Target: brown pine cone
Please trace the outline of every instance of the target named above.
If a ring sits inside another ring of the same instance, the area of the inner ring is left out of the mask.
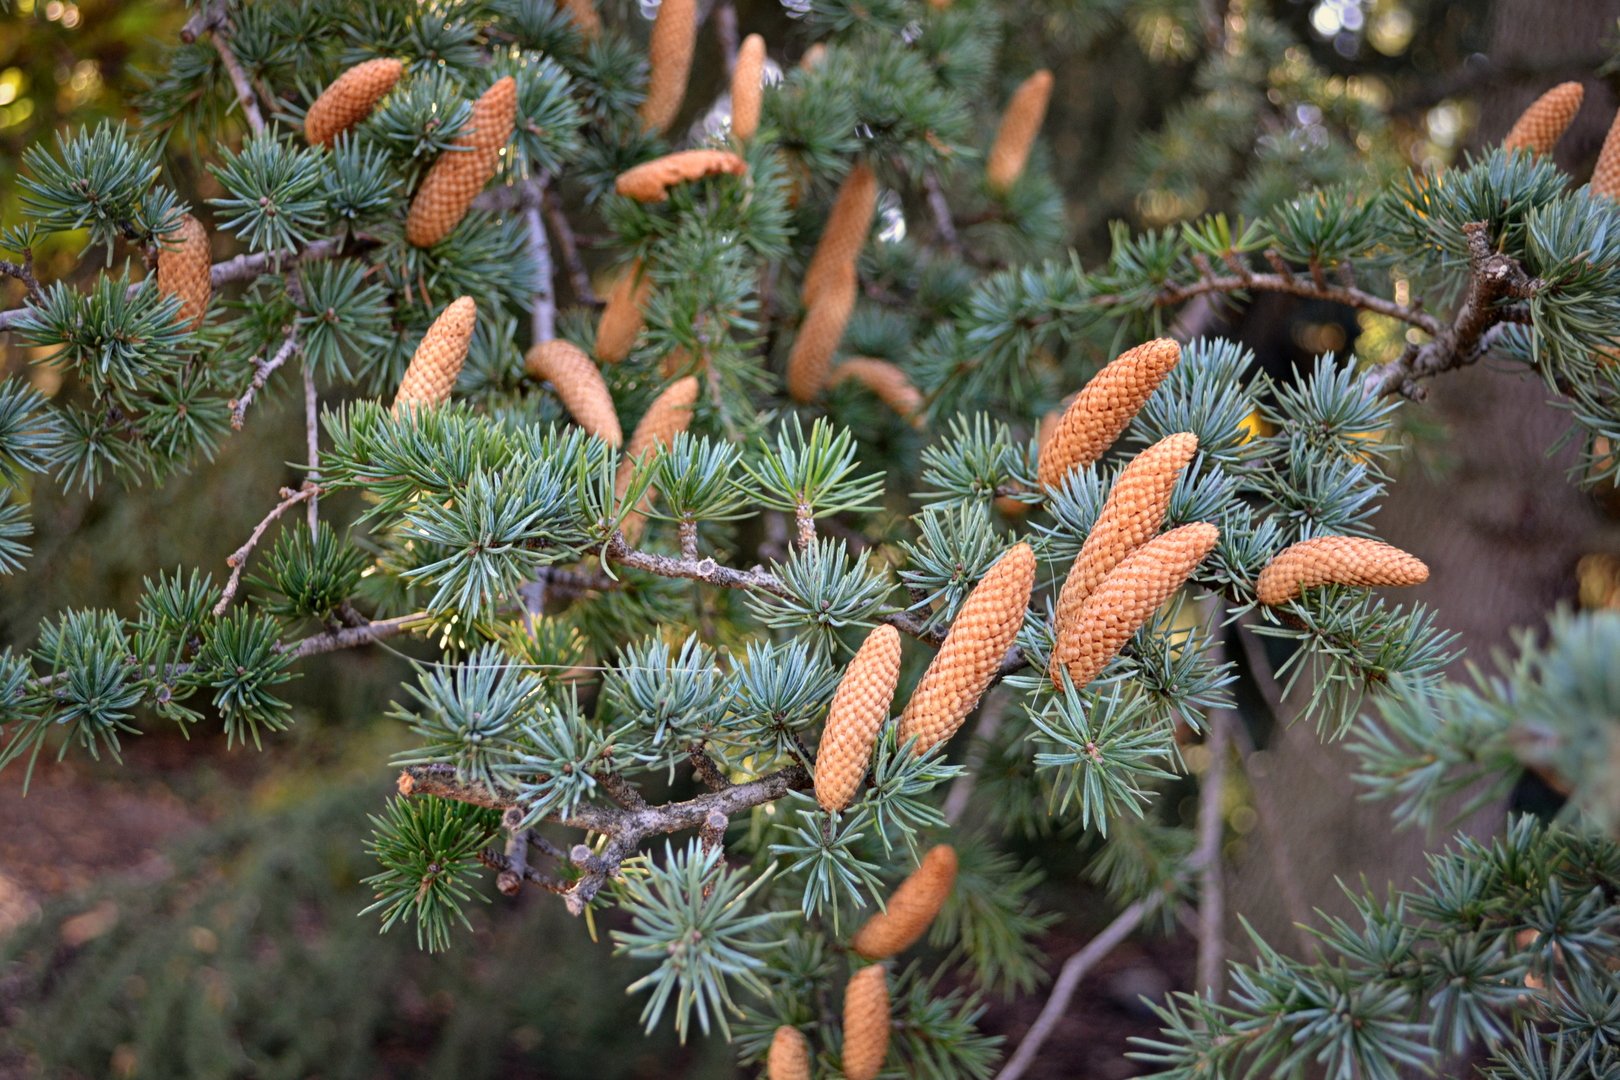
[[[926,932],[953,888],[958,868],[957,854],[950,845],[938,845],[928,851],[915,871],[900,885],[889,899],[885,911],[872,915],[852,940],[851,945],[855,952],[869,960],[880,960],[895,956],[911,946]]]
[[[390,58],[379,58],[357,64],[351,67],[325,88],[309,108],[304,123],[307,141],[311,144],[330,146],[338,136],[367,118],[380,100],[394,87],[404,70],[403,62]]]
[[[887,1055],[891,1023],[891,1009],[885,969],[882,965],[873,965],[862,969],[851,976],[845,988],[842,1065],[846,1080],[875,1080]]]
[[[560,0],[560,6],[565,10],[570,20],[586,41],[593,41],[601,35],[602,22],[593,0]]]
[[[851,661],[834,694],[815,759],[814,788],[818,803],[828,812],[839,812],[848,807],[866,774],[877,734],[889,715],[901,663],[901,635],[890,625],[880,625],[871,631]]]
[[[786,367],[786,382],[789,393],[796,402],[807,403],[814,400],[827,380],[833,357],[841,341],[856,302],[857,282],[852,264],[821,290],[818,301],[810,307],[795,339]]]
[[[842,285],[845,272],[854,277],[857,259],[868,237],[876,207],[877,189],[876,178],[869,165],[862,161],[855,164],[841,186],[801,284],[801,302],[808,308],[814,307],[823,288],[831,284]]]
[[[511,138],[516,118],[517,92],[515,80],[510,75],[495,82],[473,105],[467,129],[430,167],[410,206],[406,224],[406,239],[416,247],[430,247],[444,239],[462,220],[476,197],[499,170],[502,152]]]
[[[689,376],[675,381],[653,401],[634,430],[622,457],[616,477],[615,494],[621,500],[629,489],[636,463],[656,446],[668,447],[676,434],[686,430],[691,421],[693,408],[699,395],[699,383],[695,377]],[[627,541],[632,546],[638,542],[645,526],[645,512],[655,494],[650,488],[643,496],[637,508],[626,517],[620,527]]]
[[[1181,526],[1148,541],[1120,563],[1088,597],[1056,646],[1050,675],[1061,686],[1060,671],[1066,668],[1075,687],[1084,687],[1097,677],[1137,630],[1183,585],[1190,575],[1215,546],[1220,532],[1215,525],[1200,522]],[[1061,654],[1069,659],[1060,664],[1056,658]]]
[[[798,1029],[784,1025],[776,1029],[768,1055],[766,1071],[767,1080],[811,1080],[811,1058],[808,1040]]]
[[[987,160],[986,182],[993,192],[1004,193],[1012,187],[1022,175],[1046,114],[1054,78],[1049,70],[1041,69],[1034,73],[1020,85],[1009,100]]]
[[[918,428],[922,427],[922,396],[900,367],[892,362],[866,357],[851,357],[834,366],[828,383],[834,385],[851,378],[864,386],[895,412]]]
[[[696,149],[671,153],[633,167],[617,177],[614,187],[617,193],[643,203],[666,201],[670,186],[694,181],[711,175],[724,174],[741,176],[747,173],[747,163],[734,152],[712,149]]]
[[[1618,114],[1605,139],[1589,185],[1591,193],[1615,200],[1620,200],[1620,114]]]
[[[160,293],[180,299],[180,318],[193,330],[201,328],[211,297],[211,255],[207,230],[198,219],[188,213],[180,218],[178,228],[164,236],[165,243],[158,253],[157,280]]]
[[[1101,511],[1072,566],[1059,597],[1055,621],[1057,642],[1071,642],[1075,639],[1065,631],[1073,625],[1085,600],[1109,573],[1132,552],[1157,534],[1162,526],[1176,482],[1197,451],[1198,441],[1194,434],[1182,433],[1170,436],[1143,451],[1122,470],[1113,485]],[[1053,655],[1054,668],[1071,660],[1059,648]]]
[[[1584,89],[1580,83],[1572,81],[1556,86],[1542,95],[1521,115],[1503,141],[1503,148],[1509,150],[1528,150],[1537,157],[1551,154],[1555,145],[1572,121],[1583,101]]]
[[[766,55],[766,44],[759,34],[750,34],[743,41],[739,49],[731,83],[731,128],[733,136],[741,142],[750,141],[757,130],[762,104]]]
[[[619,363],[628,356],[644,324],[643,309],[653,289],[652,277],[644,272],[641,260],[633,260],[615,283],[609,295],[597,327],[595,345],[596,358],[603,363]]]
[[[477,306],[470,297],[462,296],[452,303],[438,316],[422,338],[400,383],[393,407],[395,414],[404,406],[422,407],[441,404],[448,401],[466,356],[476,323]]]
[[[527,353],[525,364],[528,374],[537,380],[549,382],[567,410],[584,430],[616,448],[622,443],[622,432],[611,396],[598,368],[585,353],[568,341],[552,340],[535,344]]]
[[[915,688],[901,716],[899,735],[901,743],[916,735],[916,752],[920,754],[951,737],[972,711],[996,674],[1018,634],[1033,587],[1037,561],[1029,543],[1020,543],[1005,551],[968,595],[942,645]]]
[[[649,43],[649,72],[646,96],[639,110],[645,129],[659,133],[666,131],[678,113],[686,92],[697,30],[697,0],[661,0],[654,22]]]
[[[1134,347],[1105,366],[1085,385],[1065,412],[1041,450],[1037,478],[1043,487],[1056,489],[1072,470],[1095,462],[1118,438],[1180,358],[1180,347],[1173,339],[1161,338]]]
[[[1304,589],[1333,584],[1367,587],[1401,587],[1421,584],[1428,579],[1428,568],[1422,561],[1400,549],[1379,541],[1358,537],[1324,536],[1298,542],[1278,553],[1261,572],[1256,583],[1256,595],[1263,605],[1276,606],[1298,597]]]

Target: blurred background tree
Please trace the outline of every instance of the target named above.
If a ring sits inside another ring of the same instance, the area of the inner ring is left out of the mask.
[[[299,724],[256,756],[226,750],[221,735],[156,732],[134,742],[132,770],[75,762],[26,801],[12,782],[0,789],[12,835],[0,843],[0,923],[10,930],[0,977],[0,1066],[29,1076],[43,1042],[56,1046],[51,1065],[83,1075],[731,1076],[732,1056],[719,1044],[626,1039],[639,1007],[557,906],[535,897],[473,911],[479,946],[443,957],[418,955],[407,935],[382,936],[352,914],[367,902],[364,816],[389,778],[376,764],[408,742],[386,706],[410,671],[404,658],[375,650],[312,664],[287,692]],[[1062,201],[1063,237],[1094,265],[1108,255],[1111,221],[1155,229],[1217,209],[1259,215],[1314,184],[1388,176],[1495,144],[1522,108],[1554,81],[1582,80],[1588,101],[1557,158],[1578,179],[1587,176],[1616,105],[1614,2],[1561,0],[1554,19],[1534,0],[1469,3],[1413,0],[1057,0],[1008,18],[991,97],[1000,102],[1036,66],[1057,74],[1041,153]],[[1437,383],[1427,408],[1403,410],[1410,457],[1377,522],[1383,537],[1434,556],[1435,576],[1420,590],[1479,657],[1561,601],[1613,604],[1612,564],[1592,557],[1620,549],[1613,506],[1566,483],[1577,448],[1550,455],[1566,419],[1525,392],[1523,373],[1480,366]],[[155,567],[220,566],[263,511],[235,493],[298,485],[304,432],[298,404],[269,399],[254,416],[255,440],[226,440],[206,476],[171,475],[137,499],[39,485],[33,494],[34,558],[0,593],[0,632],[9,643],[31,644],[45,615],[76,604],[130,610]],[[1368,869],[1399,880],[1419,872],[1430,837],[1390,833],[1387,808],[1357,804],[1346,753],[1287,723],[1293,705],[1244,686],[1245,706],[1282,722],[1260,756],[1252,795],[1288,809],[1293,875],[1279,883],[1243,805],[1232,809],[1233,911],[1243,911],[1269,941],[1287,942],[1300,905],[1344,913],[1349,903],[1333,881]],[[129,118],[190,13],[178,4],[14,1],[0,26],[0,223],[22,218],[14,176],[23,151],[61,128]],[[1191,938],[1176,930],[1119,954],[1052,1044],[1049,1075],[1131,1075],[1123,1038],[1158,1029],[1134,998],[1191,984]],[[1321,302],[1271,294],[1239,308],[1196,303],[1183,317],[1252,346],[1265,370],[1282,380],[1322,351],[1392,360],[1402,343],[1390,321]],[[1065,918],[1046,930],[1049,956],[1068,954],[1105,920],[1082,896],[1075,838],[1055,835],[1022,845],[1049,873],[1036,897]],[[773,43],[796,43],[803,9],[744,1],[714,6],[704,24],[689,103],[713,101],[726,83],[718,11]],[[1039,1002],[992,1003],[983,1029],[1021,1037]],[[35,252],[42,280],[72,275],[79,246],[67,236]],[[178,155],[173,186],[208,197],[222,191],[194,157]],[[51,394],[53,373],[10,343],[7,368]],[[1473,827],[1498,829],[1509,801],[1479,809]],[[995,222],[967,222],[973,241],[995,251]],[[21,284],[0,280],[0,309],[22,301]],[[592,271],[606,270],[609,252],[586,245]],[[1520,804],[1548,797],[1527,779]],[[546,979],[523,978],[525,963],[545,964]]]

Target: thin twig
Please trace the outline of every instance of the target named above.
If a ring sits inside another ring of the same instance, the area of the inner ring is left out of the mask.
[[[999,729],[1007,703],[1002,695],[991,694],[982,705],[979,719],[972,734],[968,750],[963,760],[964,771],[954,780],[943,805],[942,812],[947,822],[952,825],[958,824],[970,803],[978,776],[988,758],[989,744]]]
[[[723,0],[715,8],[713,16],[728,80],[734,77],[738,53],[740,46],[737,12],[732,0]]]
[[[1185,285],[1168,285],[1151,299],[1155,306],[1174,306],[1201,295],[1212,293],[1232,293],[1248,291],[1275,292],[1334,302],[1388,316],[1417,327],[1437,336],[1443,328],[1439,320],[1418,309],[1357,289],[1330,283],[1324,287],[1308,278],[1285,273],[1232,275],[1206,276]],[[1134,297],[1104,295],[1091,298],[1089,303],[1105,308],[1135,302]]]
[[[331,237],[313,242],[302,249],[242,254],[211,266],[210,283],[216,289],[226,284],[257,279],[267,273],[276,273],[293,264],[327,259],[377,246],[377,238],[358,234],[351,242],[343,237]],[[0,331],[13,329],[30,310],[24,307],[0,311]],[[146,285],[144,281],[130,285],[126,292],[131,297]]]
[[[640,791],[619,773],[610,768],[592,774],[605,793],[623,808],[632,810],[644,808],[647,804]]]
[[[210,284],[215,288],[228,284],[255,279],[268,272],[276,272],[292,264],[330,259],[346,253],[349,237],[335,236],[315,241],[300,249],[242,254],[215,264],[210,268]],[[369,236],[354,237],[353,251],[374,246],[377,241]]]
[[[390,638],[432,620],[429,612],[419,611],[385,620],[376,620],[359,627],[352,627],[329,631],[306,638],[294,644],[279,645],[277,650],[289,653],[297,659],[341,650]]]
[[[1048,999],[1017,1050],[997,1076],[997,1080],[1016,1080],[1024,1075],[1036,1058],[1041,1047],[1063,1017],[1077,987],[1088,972],[1141,925],[1145,918],[1163,904],[1163,894],[1156,894],[1127,906],[1107,927],[1064,963]]]
[[[228,42],[223,15],[212,22],[213,33],[211,39],[219,55],[232,84],[250,130],[257,136],[265,132],[266,124],[261,113],[255,92],[251,84]]]
[[[482,849],[477,857],[483,865],[497,871],[497,889],[507,896],[517,895],[521,890],[521,883],[526,881],[550,892],[561,895],[566,894],[572,886],[568,883],[541,873],[513,854],[514,849],[509,844],[505,854],[489,849]]]
[[[620,565],[665,577],[687,579],[721,587],[762,592],[789,599],[794,595],[781,580],[764,569],[740,570],[720,564],[712,557],[700,559],[679,558],[631,548],[621,534],[617,534],[604,551],[608,559]],[[907,612],[887,612],[878,619],[922,641],[937,645],[945,637],[944,630],[925,628],[923,623]]]
[[[533,830],[523,830],[529,844],[547,856],[557,861],[567,861],[569,855],[559,847]]]
[[[312,485],[307,484],[296,490],[281,488],[281,501],[271,509],[252,531],[246,541],[228,557],[226,561],[231,570],[220,599],[213,608],[213,615],[218,618],[227,610],[238,589],[241,576],[247,560],[268,528],[291,507],[302,501],[314,499],[317,489]]]
[[[564,895],[570,913],[580,914],[608,879],[617,873],[619,865],[647,837],[706,827],[713,832],[716,822],[811,786],[808,772],[796,766],[679,802],[656,805],[645,804],[614,807],[581,804],[568,814],[546,818],[554,823],[606,836],[608,840],[599,854],[582,844],[575,846],[569,858],[585,873]],[[398,792],[405,796],[428,795],[511,811],[515,802],[513,794],[458,780],[453,767],[446,765],[407,766],[398,779]]]
[[[28,302],[37,302],[41,292],[40,286],[34,271],[32,250],[26,250],[20,263],[7,260],[0,260],[0,276],[11,277],[21,282],[25,287]]]
[[[1543,288],[1540,280],[1530,278],[1516,260],[1491,248],[1487,224],[1476,221],[1463,227],[1469,245],[1470,269],[1467,292],[1450,325],[1430,331],[1435,339],[1369,371],[1363,379],[1364,392],[1370,396],[1400,395],[1419,402],[1427,395],[1419,380],[1475,363],[1484,355],[1489,343],[1488,333],[1506,317],[1498,302],[1509,297],[1525,299]]]
[[[1209,728],[1205,744],[1209,757],[1208,767],[1201,779],[1197,843],[1191,860],[1200,875],[1200,896],[1198,910],[1196,990],[1218,1000],[1223,990],[1225,897],[1221,844],[1224,833],[1223,797],[1225,792],[1230,730],[1241,722],[1229,709],[1213,708],[1208,711]]]
[[[927,169],[923,172],[922,179],[928,205],[941,241],[947,251],[960,258],[963,252],[958,232],[948,203],[937,175],[932,169]]]
[[[306,433],[306,450],[308,457],[308,471],[306,475],[306,484],[313,492],[307,504],[308,522],[312,537],[318,534],[319,448],[319,402],[314,376],[313,365],[306,354],[303,366],[304,394]]]
[[[286,363],[298,346],[297,330],[295,326],[288,333],[280,348],[269,360],[254,360],[255,373],[250,385],[240,398],[230,402],[231,412],[231,425],[234,430],[241,430],[244,424],[246,412],[259,392],[265,385],[270,375]]]
[[[556,301],[553,280],[555,272],[549,244],[541,216],[545,185],[543,180],[536,186],[527,190],[523,205],[523,214],[526,230],[529,256],[534,268],[534,283],[531,304],[531,326],[534,343],[549,341],[555,337]]]
[[[184,43],[191,44],[204,34],[220,24],[224,14],[224,5],[217,3],[206,3],[194,12],[181,29],[179,36]]]
[[[694,768],[694,773],[705,786],[714,791],[723,790],[731,786],[730,782],[707,752],[701,743],[694,743],[689,750],[689,756]]]
[[[601,303],[591,284],[590,278],[579,252],[577,242],[571,225],[563,211],[558,193],[554,188],[549,187],[542,191],[543,208],[546,221],[553,232],[577,302],[586,306],[595,306]]]
[[[797,547],[801,550],[807,550],[813,546],[817,537],[817,528],[813,508],[807,504],[801,502],[795,509],[796,537]]]
[[[507,896],[514,896],[519,893],[528,868],[527,857],[528,852],[527,829],[519,829],[509,832],[505,841],[503,858],[505,865],[499,867],[496,882],[497,890]]]

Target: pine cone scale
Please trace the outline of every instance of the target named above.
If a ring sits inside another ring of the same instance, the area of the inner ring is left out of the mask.
[[[886,904],[886,909],[870,917],[850,942],[854,951],[869,960],[886,959],[904,951],[921,938],[933,921],[953,888],[958,868],[956,851],[950,845],[938,845],[928,850],[918,866],[895,891]]]
[[[550,383],[565,407],[582,428],[611,446],[622,445],[622,431],[611,396],[599,369],[581,350],[567,341],[553,340],[535,344],[526,355],[525,366],[532,378]]]
[[[1275,607],[1298,597],[1303,590],[1333,584],[1367,587],[1405,587],[1420,584],[1427,580],[1429,571],[1422,561],[1400,549],[1382,542],[1361,537],[1325,536],[1299,542],[1284,549],[1267,564],[1256,581],[1256,594],[1262,604]]]
[[[309,144],[330,146],[340,134],[349,130],[369,116],[375,107],[393,88],[403,73],[405,65],[397,59],[379,58],[354,65],[327,86],[311,105],[305,117],[305,134]]]
[[[1220,534],[1215,525],[1200,522],[1182,526],[1149,540],[1115,567],[1080,607],[1055,649],[1050,671],[1053,680],[1061,685],[1061,673],[1066,670],[1075,687],[1083,687],[1093,681],[1127,642],[1182,585],[1214,547]]]
[[[887,1055],[891,1028],[891,1006],[887,983],[887,973],[881,965],[872,965],[857,972],[848,980],[845,993],[842,1065],[846,1080],[875,1080]]]
[[[430,247],[439,243],[459,225],[479,193],[498,171],[503,150],[510,141],[515,124],[517,100],[515,80],[509,75],[497,81],[474,102],[467,132],[458,138],[453,148],[440,155],[429,169],[413,199],[406,221],[406,239],[415,247]]]
[[[966,598],[942,645],[914,690],[902,714],[899,733],[902,742],[916,736],[916,752],[921,753],[950,738],[970,714],[994,678],[1017,637],[1033,589],[1036,564],[1033,549],[1025,542],[1011,548],[996,561]]]
[[[1180,346],[1173,339],[1155,339],[1126,352],[1100,370],[1082,389],[1064,412],[1042,448],[1038,465],[1038,481],[1046,488],[1057,488],[1070,471],[1095,462],[1119,437],[1180,358]]]
[[[815,761],[814,789],[818,803],[828,812],[839,812],[848,807],[867,772],[875,740],[889,713],[902,660],[900,634],[891,626],[879,625],[867,637],[839,683],[832,702]]]

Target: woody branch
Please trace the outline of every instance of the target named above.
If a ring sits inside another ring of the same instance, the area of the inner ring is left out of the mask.
[[[545,819],[555,824],[607,837],[608,842],[599,854],[581,845],[575,848],[572,860],[586,872],[564,896],[571,911],[578,914],[645,838],[711,826],[714,814],[726,818],[779,799],[793,791],[808,789],[812,780],[806,771],[795,765],[743,783],[734,784],[681,801],[657,805],[645,804],[638,796],[627,805],[613,807],[582,805],[570,813]],[[444,765],[423,765],[404,768],[397,781],[400,794],[409,797],[428,795],[513,812],[516,801],[512,793],[458,780],[452,767]],[[517,825],[521,813],[508,814],[508,827]]]

